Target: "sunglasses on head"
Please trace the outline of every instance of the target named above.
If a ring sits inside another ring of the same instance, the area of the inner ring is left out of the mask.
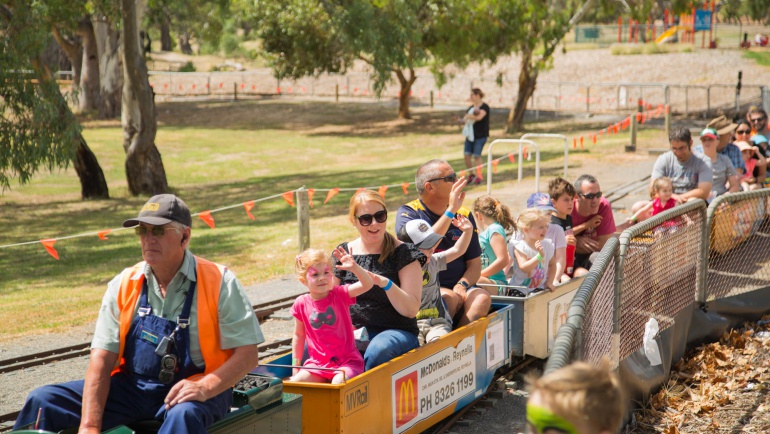
[[[602,193],[601,191],[596,193],[591,193],[587,194],[579,193],[579,196],[589,200],[601,198],[602,197]]]
[[[453,183],[457,181],[458,178],[456,172],[451,174],[444,177],[436,178],[428,180],[428,182],[430,182],[442,180],[449,183]]]
[[[167,230],[177,229],[173,227],[156,226],[150,227],[140,226],[136,226],[134,229],[136,236],[146,236],[149,232],[155,237],[160,237],[164,236]]]
[[[735,133],[736,135],[741,134],[750,134],[751,132],[751,130],[747,130],[749,129],[745,130],[736,130]]]
[[[379,223],[383,223],[387,221],[387,210],[383,210],[377,212],[373,214],[367,214],[356,216],[361,226],[368,226],[372,224],[374,219]]]

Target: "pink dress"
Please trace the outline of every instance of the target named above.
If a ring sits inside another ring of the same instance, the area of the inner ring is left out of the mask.
[[[334,369],[339,368],[345,370],[346,380],[364,372],[364,361],[356,347],[353,328],[348,306],[355,304],[355,297],[350,297],[347,289],[349,285],[335,286],[323,300],[313,300],[310,294],[304,294],[297,298],[291,309],[292,315],[304,324],[309,357],[302,366]],[[330,380],[340,371],[325,371],[308,369],[307,371]]]
[[[652,215],[656,215],[662,212],[675,207],[676,201],[671,197],[665,204],[661,204],[660,198],[655,198],[652,203]]]

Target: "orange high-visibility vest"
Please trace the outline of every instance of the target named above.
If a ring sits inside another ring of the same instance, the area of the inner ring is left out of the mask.
[[[201,352],[205,365],[204,375],[211,373],[219,367],[233,355],[233,349],[222,350],[218,316],[218,306],[222,276],[226,267],[195,256],[197,273],[197,318],[198,334]],[[125,342],[134,317],[135,309],[141,293],[144,276],[134,280],[130,278],[138,272],[143,272],[144,262],[141,262],[124,271],[117,299],[120,315],[120,347],[117,367],[113,370],[113,374],[123,370],[126,362],[123,358]],[[188,379],[196,379],[203,376],[199,374]]]

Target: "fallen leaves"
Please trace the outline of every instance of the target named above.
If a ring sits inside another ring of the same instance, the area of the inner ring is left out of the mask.
[[[766,432],[764,428],[770,426],[770,398],[764,403],[770,383],[770,335],[766,321],[752,324],[745,324],[743,328],[730,330],[717,342],[701,345],[673,366],[668,381],[642,405],[642,409],[637,411],[628,432],[639,433],[661,433],[668,434],[726,432],[741,431],[757,420],[757,428],[746,430],[746,432]]]

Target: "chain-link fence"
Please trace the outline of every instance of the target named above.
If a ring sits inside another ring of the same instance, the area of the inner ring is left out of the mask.
[[[770,225],[768,205],[769,189],[761,189],[756,191],[725,195],[716,198],[708,208],[708,219],[710,230],[710,247],[708,261],[709,265],[705,293],[701,295],[700,300],[705,302],[716,299],[745,293],[764,287],[770,286]]]
[[[673,318],[695,300],[698,275],[704,265],[702,259],[704,236],[706,224],[706,207],[704,201],[693,201],[658,215],[623,232],[620,237],[618,276],[616,289],[620,294],[620,361],[641,348],[645,325],[650,318],[657,319],[661,332],[673,324]]]

